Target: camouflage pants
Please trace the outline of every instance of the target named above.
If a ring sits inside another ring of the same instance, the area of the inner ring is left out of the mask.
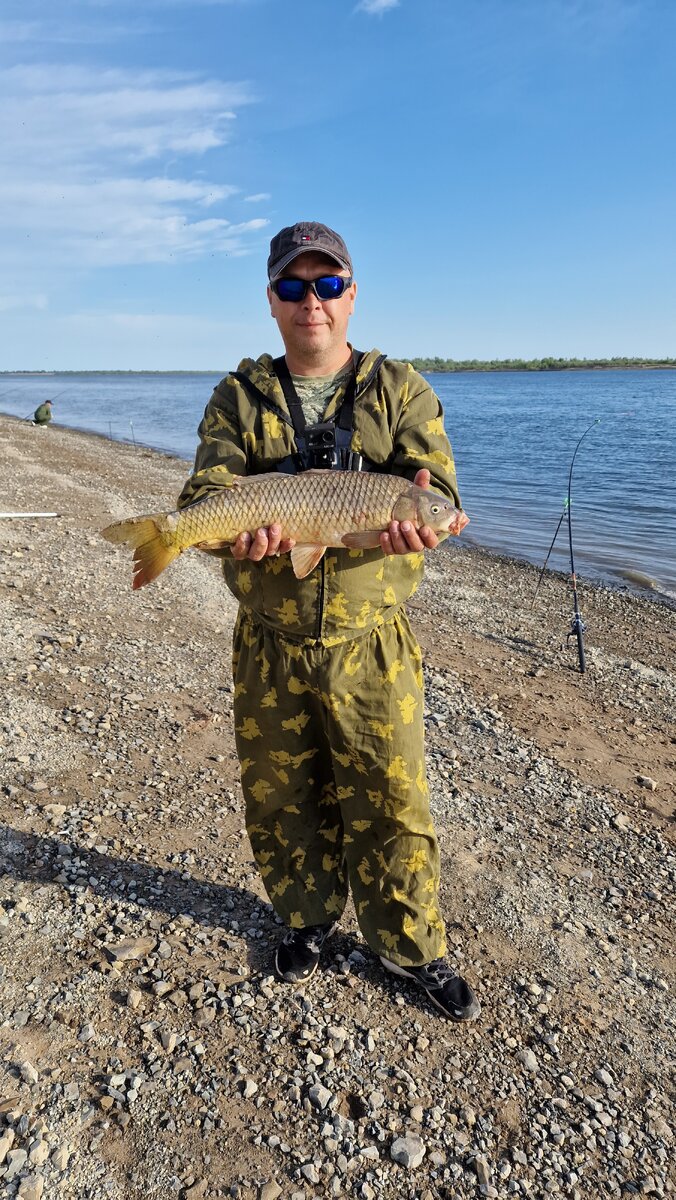
[[[425,770],[421,652],[403,611],[367,635],[330,648],[293,642],[255,619],[249,610],[241,609],[234,635],[235,729],[246,808],[247,830],[257,864],[274,909],[288,926],[299,928],[340,918],[351,886],[359,926],[371,949],[400,965],[419,965],[444,955],[445,932],[438,908],[439,851],[430,814]]]

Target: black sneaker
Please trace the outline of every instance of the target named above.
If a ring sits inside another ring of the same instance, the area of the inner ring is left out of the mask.
[[[317,967],[322,947],[324,943],[336,927],[335,921],[324,924],[311,926],[301,929],[290,929],[278,947],[275,960],[276,973],[284,981],[293,983],[310,979]]]
[[[393,973],[414,981],[425,991],[432,1002],[448,1017],[455,1021],[464,1021],[476,1019],[480,1015],[481,1008],[478,1000],[469,984],[459,976],[440,958],[424,965],[403,967],[381,957],[381,961],[385,968]]]

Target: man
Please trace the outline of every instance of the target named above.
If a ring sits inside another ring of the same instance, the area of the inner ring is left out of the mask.
[[[445,934],[438,907],[439,853],[430,813],[425,772],[421,654],[403,607],[422,579],[424,549],[434,549],[439,540],[431,529],[393,521],[376,550],[330,549],[306,579],[296,580],[279,524],[240,535],[231,550],[220,550],[226,582],[241,604],[234,633],[234,716],[249,839],[271,902],[288,929],[276,953],[276,974],[290,983],[307,979],[316,970],[322,946],[342,914],[350,886],[362,934],[388,970],[417,982],[446,1016],[459,1021],[477,1017],[480,1007],[470,987],[444,964]],[[342,238],[323,224],[305,221],[281,230],[272,240],[268,262],[268,301],[285,346],[284,358],[246,359],[217,386],[202,421],[194,471],[178,503],[188,505],[239,475],[324,467],[384,470],[436,488],[459,506],[453,461],[438,398],[409,364],[391,361],[375,351],[357,355],[346,339],[357,292],[350,255]]]
[[[52,418],[52,400],[48,400],[36,408],[33,418],[33,424],[40,426],[44,426],[48,425]]]

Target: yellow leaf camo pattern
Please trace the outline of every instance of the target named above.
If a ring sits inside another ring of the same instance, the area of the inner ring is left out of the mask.
[[[244,759],[255,729],[257,756],[253,764],[249,753],[242,779],[251,846],[271,902],[283,921],[294,928],[339,918],[351,886],[360,927],[371,948],[403,964],[426,962],[445,953],[444,930],[438,909],[439,854],[429,811],[423,754],[422,693],[418,679],[419,649],[403,612],[368,635],[330,650],[320,645],[299,647],[242,610],[238,619],[234,665],[236,686],[235,721],[238,750]],[[277,699],[275,709],[262,703],[273,691]]]
[[[265,559],[262,563],[236,562],[227,550],[221,553],[225,580],[236,597],[268,624],[302,641],[337,646],[380,625],[414,594],[423,576],[424,555],[383,556],[379,550],[354,551],[337,549],[330,553],[331,564],[321,565],[299,582],[293,573],[289,555]],[[238,369],[269,398],[271,408],[256,402],[242,384],[227,375],[215,389],[200,426],[200,441],[193,473],[178,499],[181,508],[225,486],[234,476],[265,473],[296,449],[292,427],[282,417],[289,412],[269,355],[262,355],[258,360],[244,359]],[[426,381],[408,364],[388,359],[355,405],[352,447],[392,473],[412,476],[420,466],[431,469],[431,486],[460,506],[452,454],[444,428],[440,403]],[[380,352],[372,349],[361,359],[356,382],[366,380]],[[342,396],[341,388],[325,414],[330,418]]]
[[[298,928],[340,917],[351,885],[359,924],[371,948],[403,965],[425,962],[444,954],[444,930],[438,907],[439,856],[429,808],[423,749],[422,659],[402,607],[418,588],[425,564],[423,554],[384,557],[378,550],[333,550],[305,580],[295,580],[288,554],[256,563],[234,561],[228,551],[220,552],[226,583],[241,604],[233,654],[235,726],[251,845],[273,906],[288,926]],[[238,367],[268,399],[266,406],[255,400],[241,383],[228,376],[216,388],[203,418],[194,470],[181,495],[179,508],[220,489],[235,476],[267,472],[296,449],[286,403],[269,354],[245,360]],[[355,404],[352,446],[388,472],[412,477],[421,466],[431,470],[431,486],[460,506],[452,454],[444,429],[441,407],[429,385],[409,364],[388,360]],[[364,354],[357,371],[357,388],[371,372],[379,351]],[[342,397],[342,388],[326,410],[330,418]]]

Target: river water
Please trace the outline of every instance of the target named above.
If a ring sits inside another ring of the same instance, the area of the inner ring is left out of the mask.
[[[676,597],[676,545],[674,517],[676,506],[676,370],[583,371],[561,372],[464,372],[426,376],[441,399],[455,456],[463,505],[471,520],[462,540],[542,565],[563,509],[571,460],[579,437],[592,425],[577,454],[572,481],[572,519],[577,574]],[[190,461],[195,454],[197,426],[218,374],[96,374],[0,375],[0,411],[28,418],[43,399],[54,398],[54,420],[60,424],[166,450]],[[557,569],[568,570],[567,522],[563,521],[549,565]]]

